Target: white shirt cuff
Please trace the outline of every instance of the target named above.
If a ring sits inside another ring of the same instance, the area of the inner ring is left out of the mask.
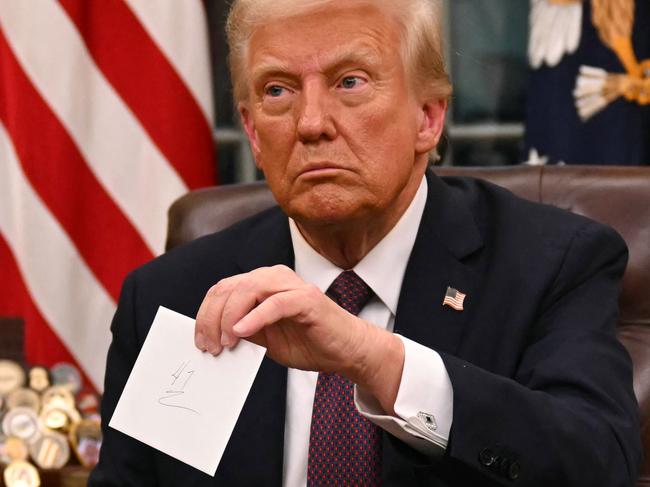
[[[360,414],[420,452],[427,455],[441,454],[447,447],[453,416],[453,389],[444,363],[437,352],[400,335],[396,334],[403,341],[405,353],[404,367],[394,408],[396,416],[386,415],[374,396],[355,386],[354,396],[356,406]]]

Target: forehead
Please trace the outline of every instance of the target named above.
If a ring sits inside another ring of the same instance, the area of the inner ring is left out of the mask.
[[[325,68],[329,64],[339,62],[343,58],[363,58],[370,62],[377,63],[392,57],[398,52],[400,45],[400,31],[397,23],[386,11],[370,4],[342,5],[335,4],[302,14],[271,21],[257,28],[250,39],[248,55],[248,68],[255,72],[268,66],[281,67],[288,69],[301,69],[310,66]]]

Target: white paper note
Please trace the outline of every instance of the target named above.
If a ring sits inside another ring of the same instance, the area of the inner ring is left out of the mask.
[[[160,307],[108,426],[126,434],[210,475],[214,475],[267,349],[242,340],[233,350],[226,350],[216,358],[194,347],[194,320],[166,308]]]

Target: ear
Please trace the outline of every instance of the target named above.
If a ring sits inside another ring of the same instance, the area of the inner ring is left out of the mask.
[[[418,129],[416,136],[415,150],[419,154],[428,153],[434,149],[438,144],[443,132],[447,107],[447,101],[443,99],[426,100],[420,107]]]
[[[254,120],[251,111],[245,102],[240,102],[238,105],[238,109],[243,127],[246,133],[254,156],[255,162],[259,169],[263,169],[261,161],[260,154],[259,142]]]

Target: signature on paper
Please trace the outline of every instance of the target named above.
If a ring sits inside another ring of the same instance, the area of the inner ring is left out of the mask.
[[[197,414],[201,414],[190,407],[180,404],[178,404],[187,390],[186,388],[196,370],[189,370],[190,361],[183,361],[171,375],[172,379],[168,389],[164,391],[164,394],[158,399],[158,403],[165,406],[186,410]]]

